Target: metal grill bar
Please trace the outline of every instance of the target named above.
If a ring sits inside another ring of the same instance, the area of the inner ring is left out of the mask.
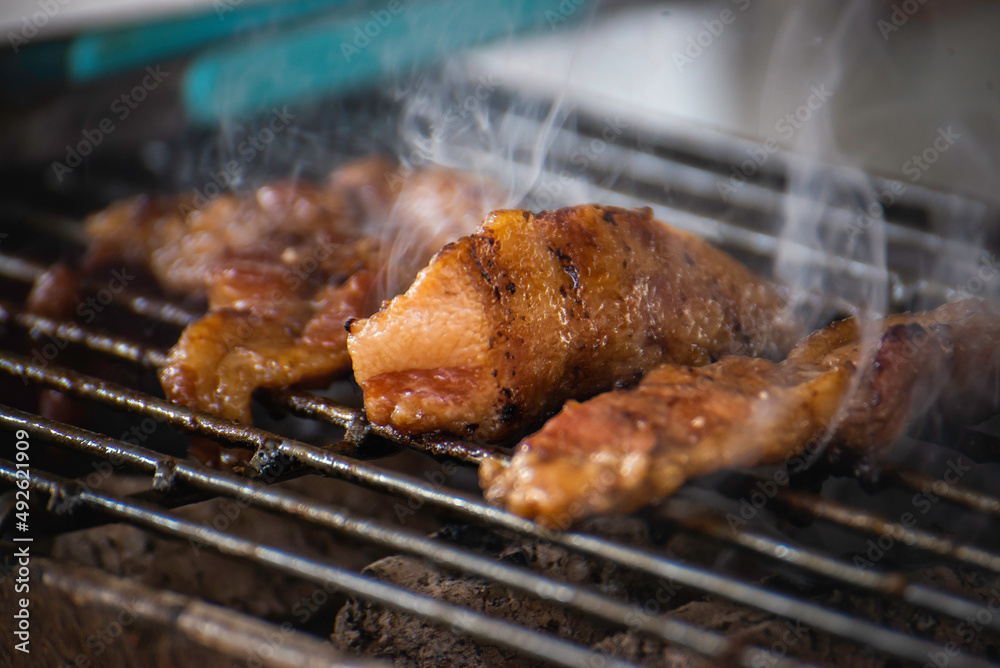
[[[874,513],[854,508],[827,498],[783,488],[775,497],[775,501],[793,509],[804,510],[816,517],[852,529],[873,535],[886,535],[903,544],[971,565],[1000,573],[1000,556],[985,550],[962,544],[928,531],[905,527],[900,523],[890,521]]]
[[[5,220],[10,221],[25,228],[41,233],[51,238],[80,245],[87,244],[86,234],[80,221],[63,215],[26,206],[19,202],[5,200],[0,202],[0,208],[4,213]]]
[[[48,336],[70,343],[84,346],[93,351],[110,355],[149,368],[158,368],[167,363],[167,353],[159,349],[130,341],[123,338],[98,332],[70,321],[58,321],[22,310],[0,299],[0,323],[11,323],[25,330],[34,337]]]
[[[438,439],[431,441],[410,438],[389,427],[369,424],[362,411],[344,406],[309,392],[298,390],[271,390],[264,393],[275,404],[298,416],[324,421],[344,428],[347,432],[344,442],[358,447],[369,434],[438,457],[447,457],[475,465],[486,458],[495,456],[494,452],[487,448],[455,439]],[[0,299],[0,323],[8,322],[24,329],[36,337],[48,336],[135,363],[148,369],[157,369],[167,364],[168,352],[115,335],[106,334],[70,321],[59,321],[25,311]],[[174,316],[169,302],[130,294],[121,303],[138,314],[171,324]],[[15,268],[29,267],[24,276],[38,277],[43,271],[42,266],[0,254],[0,275],[4,275],[4,259],[11,259]],[[22,274],[12,271],[11,278],[22,281]],[[197,316],[181,311],[192,323]],[[112,298],[117,300],[120,293]]]
[[[767,556],[782,563],[823,576],[850,586],[874,590],[884,595],[898,597],[909,603],[951,616],[957,619],[966,619],[977,614],[982,608],[981,604],[940,590],[909,582],[905,576],[899,573],[868,571],[859,571],[855,566],[808,549],[789,545],[766,536],[745,530],[733,531],[725,521],[717,518],[699,517],[695,519],[670,519],[688,530],[709,535],[721,540],[736,544],[750,551]],[[1000,632],[1000,618],[992,618],[986,625]]]
[[[874,589],[958,618],[966,617],[978,610],[976,604],[932,589],[906,583],[904,578],[890,574],[858,573],[857,569],[819,554],[797,549],[745,532],[727,531],[724,523],[699,520],[698,529],[718,538],[739,544],[743,547],[851,585]],[[477,465],[485,456],[497,457],[495,453],[459,442],[418,443],[403,437],[390,429],[374,427],[366,421],[362,412],[305,392],[285,391],[271,391],[272,400],[302,417],[324,420],[347,428],[346,442],[358,445],[371,433],[395,442],[401,442],[434,456],[447,456]],[[59,322],[16,310],[0,302],[0,320],[10,320],[31,331],[57,337],[149,367],[160,367],[167,361],[165,352],[117,337],[103,335],[69,322]],[[976,510],[1000,509],[1000,502],[969,491],[948,486],[948,497]],[[914,487],[929,486],[935,481],[916,473],[895,469],[895,474]],[[1000,619],[994,624],[1000,631]]]
[[[490,448],[456,439],[423,440],[411,438],[389,427],[370,424],[362,411],[327,399],[310,392],[292,389],[266,390],[266,395],[274,405],[281,407],[300,417],[319,420],[342,427],[347,431],[343,443],[353,445],[355,453],[366,437],[372,435],[438,457],[447,457],[477,466],[484,459],[505,456]],[[167,361],[167,352],[120,336],[103,333],[71,321],[59,321],[25,311],[0,299],[0,322],[10,322],[28,331],[35,337],[43,335],[56,338],[153,369],[161,368]],[[977,511],[1000,515],[1000,500],[958,487],[949,486],[938,495]],[[884,475],[899,484],[917,490],[928,488],[938,482],[916,472],[886,466]],[[168,313],[173,305],[162,300],[134,295],[123,304],[143,303],[152,314]],[[11,258],[16,266],[28,265],[32,277],[44,271],[40,265],[0,254],[0,276],[3,272],[3,260]]]
[[[930,589],[906,583],[902,576],[872,573],[860,574],[852,567],[815,553],[791,548],[763,537],[744,532],[727,531],[724,523],[699,520],[697,529],[721,539],[736,543],[746,548],[856,586],[860,585],[887,594],[899,595],[905,600],[960,618],[973,614],[979,609],[974,603]],[[58,322],[15,309],[0,302],[0,320],[9,320],[33,332],[53,336],[150,367],[161,367],[166,361],[166,352],[116,337],[99,334],[70,322]],[[287,407],[299,416],[323,420],[348,428],[347,442],[360,444],[373,428],[365,419],[362,412],[305,392],[271,391],[271,395],[276,404]],[[484,456],[496,456],[484,449],[477,451],[461,443],[459,449],[446,442],[436,442],[431,446],[409,442],[410,446],[434,456],[448,456],[477,465]],[[949,485],[950,496],[972,504],[973,509],[1000,508],[1000,504],[965,490],[952,490]],[[897,470],[897,474],[917,485],[929,486],[933,481],[916,473]],[[374,428],[375,434],[398,443],[408,440],[388,429]],[[1000,619],[994,624],[1000,631]],[[686,523],[690,530],[693,523]]]
[[[494,581],[543,599],[553,599],[578,611],[614,624],[646,633],[714,657],[742,655],[743,664],[751,667],[762,654],[760,650],[748,649],[739,654],[723,636],[663,617],[653,617],[634,607],[571,585],[554,583],[548,579],[479,555],[369,521],[357,519],[349,512],[291,492],[276,490],[258,482],[248,481],[236,475],[215,471],[191,462],[179,461],[146,448],[125,443],[11,408],[0,407],[0,425],[11,430],[22,429],[36,437],[99,457],[111,456],[112,460],[152,475],[159,483],[159,490],[165,492],[166,486],[179,482],[209,492],[230,496],[272,511],[283,513],[391,549],[411,553],[439,564]]]
[[[0,274],[6,278],[30,284],[34,282],[44,271],[44,267],[36,263],[16,256],[12,256],[4,253],[0,253]]]
[[[125,287],[113,294],[113,301],[138,315],[150,318],[163,323],[180,327],[186,327],[199,317],[197,313],[167,301],[151,297]],[[44,266],[26,259],[0,252],[0,276],[13,280],[31,284],[47,270]],[[81,278],[81,285],[83,290],[92,294],[99,292],[104,286],[96,285],[87,278]]]
[[[389,427],[369,423],[362,410],[351,408],[309,392],[293,390],[273,390],[268,392],[274,402],[298,416],[323,421],[343,427],[348,431],[345,440],[359,443],[370,434],[438,458],[451,458],[477,467],[484,459],[503,457],[499,453],[487,447],[455,439],[413,439]]]
[[[585,188],[590,198],[603,203],[628,208],[649,206],[657,219],[667,222],[674,227],[694,233],[717,245],[722,245],[727,250],[774,259],[780,250],[778,237],[754,229],[729,224],[709,215],[676,207],[671,203],[660,203],[648,197],[641,198],[594,184],[584,175],[568,178],[575,188]],[[831,256],[799,244],[784,242],[781,248],[786,254],[786,260],[859,280],[880,284],[884,279],[888,279],[890,304],[897,310],[909,308],[911,302],[917,295],[930,303],[942,303],[955,298],[956,290],[937,281],[919,280],[907,280],[895,270],[890,270],[886,276],[880,268],[852,259]],[[532,166],[502,162],[494,156],[483,153],[472,152],[464,158],[499,173],[512,170],[525,178],[536,171]],[[851,304],[828,293],[808,293],[807,297],[825,305],[837,312],[851,313],[853,308]],[[558,182],[564,179],[565,172],[542,169],[542,179],[551,182]],[[963,270],[972,277],[976,267],[967,263]],[[853,220],[841,215],[837,224],[854,224]]]
[[[919,663],[942,647],[725,576],[693,568],[653,554],[587,535],[552,532],[466,496],[348,459],[326,450],[171,405],[144,394],[72,372],[26,363],[26,359],[0,352],[0,370],[64,392],[163,421],[185,431],[219,439],[258,451],[254,461],[262,471],[281,454],[320,472],[395,496],[413,497],[463,517],[552,542],[557,545],[787,617]],[[160,455],[27,414],[8,413],[0,422],[29,426],[37,424],[48,439],[104,457],[125,448],[136,466],[154,474],[154,486],[167,490],[174,480],[212,491],[251,500],[260,506],[306,519],[391,548],[422,555],[440,564],[474,573],[539,596],[543,586],[565,593],[568,586],[489,560],[468,552],[351,517],[348,513],[226,474],[219,476],[187,462],[177,463]],[[713,536],[784,563],[866,590],[880,593],[964,619],[982,607],[954,595],[911,583],[896,573],[861,573],[835,559],[748,532],[732,532],[718,518],[687,525],[689,530]],[[410,446],[437,457],[452,457],[471,464],[499,454],[463,442],[416,442],[366,422],[363,413],[307,392],[280,390],[266,392],[266,399],[300,416],[336,424],[346,428],[345,444],[359,445],[372,436]],[[816,517],[870,533],[885,532],[925,550],[996,571],[1000,556],[922,531],[898,536],[892,523],[876,515],[859,511],[811,494],[778,499]],[[55,336],[153,369],[166,360],[164,351],[65,322],[48,320],[0,303],[0,321],[12,322],[34,334]],[[665,166],[671,159],[657,146],[630,154],[616,145],[601,159],[636,158],[628,178],[646,190],[665,180],[698,197],[708,197],[719,173],[685,165],[679,177]],[[774,255],[776,237],[732,222],[723,222],[666,204],[670,221],[758,254]],[[966,244],[890,222],[885,228],[890,244],[909,246],[925,253],[963,254]],[[116,302],[140,316],[183,327],[199,316],[168,302],[126,292]],[[740,209],[775,216],[790,199],[783,193],[750,183],[738,191]],[[965,489],[951,487],[942,497],[977,512],[1000,515],[1000,500]],[[45,268],[18,258],[0,255],[0,275],[27,283],[36,279]],[[160,512],[151,506],[110,498],[80,503],[133,514],[135,522]],[[952,203],[948,195],[918,190],[909,199],[929,209]],[[913,489],[934,482],[922,474],[901,470],[892,474],[894,483]],[[607,202],[632,206],[635,202],[618,191],[600,190]],[[931,299],[949,296],[944,286],[914,288]],[[583,607],[609,601],[618,615],[632,609],[618,601],[583,599]],[[952,665],[990,665],[980,659],[961,654],[950,661]],[[862,277],[871,270],[866,265],[843,264],[838,268]],[[700,638],[729,645],[725,637],[695,628]],[[77,493],[58,479],[49,488],[61,493]],[[849,221],[849,209],[833,207],[841,225]],[[665,629],[654,624],[641,630],[664,638]],[[759,650],[750,648],[739,655],[746,665]],[[982,204],[952,197],[961,206]],[[303,559],[294,569],[316,566]],[[967,262],[974,264],[979,255],[969,252]],[[245,545],[218,548],[241,550],[256,544]],[[782,168],[782,155],[773,164]],[[725,153],[716,157],[725,164]]]
[[[882,472],[882,476],[897,485],[919,492],[930,490],[936,495],[951,502],[980,513],[989,514],[1000,517],[1000,499],[969,490],[959,486],[949,484],[939,485],[942,481],[918,472],[897,467],[885,467]]]
[[[747,152],[762,147],[759,141],[705,128],[696,128],[686,124],[669,132],[663,130],[664,119],[657,117],[656,128],[637,127],[635,133],[638,145],[642,147],[636,152],[680,165],[713,163],[703,170],[717,178],[720,174],[729,177],[733,166],[747,158]],[[967,197],[929,188],[919,183],[909,183],[903,192],[899,192],[896,201],[900,206],[935,211],[949,211],[972,205],[987,206]],[[869,174],[856,168],[836,165],[826,165],[834,177],[829,185],[836,188],[840,183],[855,183],[862,178],[877,192],[895,191],[892,187],[897,181]],[[789,169],[803,158],[781,150],[774,153],[768,163],[760,167],[760,174],[770,174],[775,192],[784,193],[785,175]],[[604,129],[602,122],[594,116],[580,111],[575,129],[581,136],[600,139]],[[928,238],[928,247],[933,248],[938,235],[908,228],[902,228],[920,238]],[[716,188],[711,193],[718,198],[719,194]],[[670,180],[662,182],[665,187],[670,185]],[[744,187],[756,184],[749,180]],[[579,139],[574,144],[570,136],[571,146],[578,145]],[[890,211],[886,216],[892,218],[894,212]],[[808,163],[812,165],[816,161],[809,158]]]
[[[138,618],[159,624],[170,632],[183,635],[196,643],[228,654],[245,653],[250,656],[269,657],[269,665],[278,664],[287,668],[379,668],[382,664],[361,661],[336,651],[327,643],[299,632],[272,624],[242,613],[177,594],[140,585],[133,581],[112,576],[95,569],[86,568],[33,556],[32,566],[44,586],[71,596],[74,602],[81,607],[98,604],[114,610],[129,610]]]
[[[659,218],[738,251],[774,260],[780,243],[782,253],[795,253],[804,266],[824,267],[837,274],[881,280],[877,268],[790,243],[779,231],[788,211],[806,207],[813,212],[822,207],[821,227],[834,234],[872,225],[866,209],[882,193],[893,193],[893,205],[884,209],[879,231],[885,235],[889,256],[905,257],[904,266],[890,266],[891,302],[898,308],[907,308],[916,296],[929,301],[947,301],[956,295],[955,287],[974,277],[980,261],[989,259],[982,249],[955,235],[947,235],[949,221],[988,220],[997,216],[996,204],[871,175],[858,169],[806,160],[779,149],[760,170],[760,178],[742,179],[739,186],[722,192],[719,185],[728,184],[733,170],[747,159],[746,150],[761,150],[760,143],[688,127],[665,134],[661,118],[652,130],[637,125],[608,142],[606,121],[579,109],[572,112],[573,122],[552,126],[549,118],[533,110],[545,107],[545,100],[526,106],[498,95],[487,103],[522,137],[546,137],[544,164],[537,163],[537,146],[525,144],[501,159],[485,150],[476,139],[451,138],[446,159],[453,164],[467,164],[504,182],[514,173],[516,181],[536,184],[528,205],[544,208],[573,203],[577,197],[628,207],[651,205]],[[810,174],[822,170],[825,198],[821,202],[787,191],[788,174],[805,164]],[[586,153],[586,165],[579,165],[580,150],[587,139],[599,141],[602,150]],[[949,284],[927,277],[927,266],[939,266]],[[919,229],[922,223],[932,230]]]
[[[779,239],[773,235],[736,225],[694,212],[655,202],[641,204],[633,197],[614,190],[596,185],[582,175],[572,179],[579,188],[585,187],[592,197],[606,204],[630,208],[649,205],[658,219],[680,229],[697,234],[711,242],[757,255],[774,256],[778,253]],[[817,267],[837,268],[854,277],[863,277],[873,280],[881,278],[881,272],[876,267],[846,258],[836,258],[805,246],[788,244],[788,249],[797,253],[800,260]],[[524,180],[537,169],[530,164],[512,163],[507,159],[475,149],[470,149],[463,159],[483,166],[488,172],[501,173],[505,170],[512,170]],[[559,181],[561,173],[557,165],[552,169],[542,169],[542,179],[551,182]]]
[[[213,416],[189,410],[132,390],[66,370],[55,371],[37,366],[20,356],[3,353],[0,357],[0,370],[81,398],[93,399],[209,437],[223,439],[259,449],[255,458],[261,464],[283,455],[323,473],[397,496],[416,498],[456,514],[544,540],[586,554],[704,591],[781,616],[799,620],[810,626],[904,658],[922,662],[929,653],[941,651],[941,647],[929,641],[916,639],[816,605],[786,596],[734,579],[672,561],[646,551],[627,547],[597,537],[574,533],[554,532],[522,518],[484,504],[477,499],[450,491],[446,492],[412,478],[383,471],[362,462],[350,462],[331,452]],[[973,657],[959,656],[953,665],[989,665]]]
[[[562,640],[525,629],[515,624],[495,619],[338,568],[330,563],[293,555],[249,540],[229,535],[161,511],[149,504],[92,492],[57,476],[33,471],[30,475],[31,490],[45,493],[52,501],[70,509],[81,506],[145,527],[155,532],[207,546],[221,553],[267,565],[289,574],[322,584],[399,611],[419,615],[439,625],[456,629],[480,639],[501,644],[517,651],[571,668],[596,665],[630,668],[635,665],[613,658],[600,655]],[[18,473],[13,462],[0,458],[0,480],[10,484],[16,484]]]

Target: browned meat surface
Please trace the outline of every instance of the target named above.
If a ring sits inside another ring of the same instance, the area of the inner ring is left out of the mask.
[[[76,316],[76,312],[82,303],[80,297],[80,277],[79,273],[63,263],[56,263],[43,273],[37,277],[26,300],[27,309],[32,313],[43,316],[59,319],[70,319]]]
[[[148,269],[169,293],[205,296],[210,311],[184,331],[159,376],[169,399],[246,423],[250,421],[250,396],[259,387],[282,387],[302,382],[321,383],[350,369],[345,322],[372,313],[391,287],[408,281],[445,242],[471,230],[500,199],[492,187],[441,169],[406,173],[384,159],[370,159],[351,164],[334,173],[325,185],[279,182],[245,195],[224,194],[194,209],[194,199],[186,195],[172,200],[140,198],[117,204],[89,219],[87,229],[93,240],[87,262],[93,267],[117,260]]]
[[[487,461],[481,469],[481,481],[488,499],[524,516],[562,527],[590,513],[627,512],[668,496],[690,478],[731,467],[779,462],[802,452],[813,440],[830,440],[842,447],[863,451],[885,447],[903,435],[911,421],[942,397],[946,413],[958,406],[964,420],[996,409],[1000,356],[1000,303],[974,300],[951,303],[931,312],[893,316],[877,324],[867,339],[854,318],[839,322],[804,339],[783,363],[733,356],[702,368],[666,364],[648,374],[636,388],[603,394],[583,403],[571,402],[537,433],[522,441],[508,467]]]
[[[253,391],[259,387],[278,388],[305,381],[322,382],[350,368],[344,321],[371,311],[371,273],[359,272],[342,285],[327,287],[315,296],[315,310],[305,316],[286,313],[261,314],[251,308],[217,307],[185,329],[178,342],[171,350],[167,365],[160,372],[160,379],[166,393],[173,401],[246,423],[250,422],[250,404]]]
[[[389,254],[416,272],[446,242],[470,231],[501,199],[491,186],[447,170],[404,172],[395,163],[381,158],[370,158],[348,164],[333,173],[324,185],[305,182],[276,182],[249,193],[225,193],[202,203],[189,194],[159,198],[141,196],[116,203],[89,218],[85,227],[90,241],[86,264],[90,268],[121,262],[150,270],[168,293],[180,295],[207,295],[221,270],[240,262],[293,273],[284,281],[294,286],[351,273]],[[406,249],[396,241],[402,236]]]
[[[643,373],[666,361],[701,366],[728,354],[780,357],[793,345],[797,331],[777,293],[733,259],[694,236],[669,227],[653,219],[649,211],[587,205],[534,214],[518,210],[495,211],[477,232],[443,248],[407,291],[369,319],[353,323],[348,343],[356,377],[362,388],[369,420],[412,434],[444,431],[479,440],[499,440],[519,433],[572,397],[586,396],[637,380]]]
[[[168,293],[204,295],[209,285],[211,272],[221,265],[238,260],[282,264],[293,269],[299,257],[315,257],[315,246],[329,248],[333,255],[324,264],[326,270],[336,270],[346,258],[335,252],[345,242],[359,235],[360,230],[342,195],[335,190],[305,183],[281,182],[262,187],[250,195],[223,194],[196,208],[193,199],[186,195],[170,198],[139,197],[117,203],[88,219],[86,227],[91,240],[87,261],[91,267],[122,259],[130,265],[148,268]]]

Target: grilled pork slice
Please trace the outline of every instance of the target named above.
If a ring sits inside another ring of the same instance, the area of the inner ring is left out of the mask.
[[[481,466],[480,477],[487,499],[521,515],[564,528],[577,519],[593,513],[628,512],[668,496],[693,477],[733,467],[782,462],[803,452],[810,444],[829,440],[842,447],[866,452],[885,447],[903,435],[910,423],[936,402],[945,412],[966,420],[981,418],[998,409],[997,385],[1000,378],[1000,303],[969,300],[948,304],[932,312],[890,316],[865,337],[856,318],[838,322],[804,339],[783,362],[729,356],[714,364],[699,368],[668,364],[649,373],[636,388],[603,394],[583,403],[570,402],[537,433],[522,441],[508,467],[490,461]]]
[[[342,284],[329,286],[315,293],[312,303],[300,298],[289,298],[287,304],[301,306],[298,313],[291,307],[271,313],[225,306],[212,308],[207,314],[186,328],[170,352],[167,364],[160,370],[159,377],[165,392],[172,401],[245,423],[250,424],[252,394],[258,388],[279,388],[305,382],[321,385],[350,368],[344,322],[374,310],[371,272],[360,271]],[[261,273],[256,273],[257,287],[263,284]],[[271,275],[271,281],[281,281],[281,275]]]
[[[568,398],[585,396],[637,381],[645,372],[667,361],[700,366],[727,354],[780,357],[796,340],[796,329],[779,295],[735,260],[691,234],[675,230],[653,219],[650,211],[586,205],[535,214],[519,210],[495,211],[477,232],[443,248],[407,291],[369,319],[353,322],[348,343],[356,379],[362,387],[369,420],[411,434],[443,431],[478,440],[501,440],[516,434],[559,407]]]
[[[90,241],[85,266],[91,269],[118,262],[150,271],[168,294],[207,297],[211,306],[218,306],[211,293],[212,284],[225,277],[220,271],[242,261],[295,274],[285,281],[297,285],[307,281],[322,283],[329,277],[342,277],[391,254],[394,262],[405,265],[412,275],[446,242],[470,231],[500,199],[492,186],[447,170],[406,171],[384,158],[366,158],[337,169],[324,184],[288,181],[271,183],[249,193],[224,193],[212,198],[187,194],[171,197],[140,196],[118,202],[88,218],[85,230]],[[362,249],[357,244],[367,239]]]
[[[225,194],[203,203],[190,196],[158,200],[140,198],[115,205],[89,219],[87,228],[93,240],[87,261],[92,267],[117,260],[150,270],[168,293],[201,296],[208,300],[208,313],[183,331],[159,377],[169,399],[249,424],[252,392],[259,387],[282,387],[299,383],[322,383],[350,369],[345,322],[373,313],[391,285],[406,284],[444,243],[470,231],[500,199],[493,187],[443,169],[405,173],[387,160],[369,159],[346,166],[334,173],[326,184],[275,183],[247,195]]]

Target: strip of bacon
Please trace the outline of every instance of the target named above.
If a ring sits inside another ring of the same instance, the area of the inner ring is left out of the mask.
[[[792,347],[799,333],[777,292],[732,258],[693,235],[669,227],[653,219],[650,211],[586,205],[535,214],[520,210],[494,211],[477,232],[443,248],[408,290],[371,318],[353,323],[348,344],[369,420],[411,434],[443,431],[473,439],[495,441],[518,435],[574,397],[582,397],[637,381],[645,372],[666,361],[704,365],[729,353],[779,358]]]
[[[885,448],[903,435],[911,422],[936,404],[945,415],[972,422],[1000,409],[1000,303],[977,300],[950,303],[932,312],[891,316],[876,326],[875,338],[866,345],[856,318],[838,322],[804,339],[782,363],[732,356],[701,368],[668,364],[650,372],[636,388],[603,394],[583,403],[570,402],[537,433],[522,441],[508,467],[487,461],[480,469],[480,478],[487,499],[523,516],[563,528],[588,514],[629,512],[672,495],[686,480],[728,468],[786,461],[820,439],[860,452]]]

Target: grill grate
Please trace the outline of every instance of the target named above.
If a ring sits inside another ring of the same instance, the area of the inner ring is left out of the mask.
[[[440,148],[444,164],[468,165],[508,182],[535,184],[526,199],[527,208],[536,209],[575,204],[584,199],[624,207],[650,207],[658,219],[699,235],[733,254],[762,274],[774,269],[777,256],[788,267],[807,267],[809,271],[844,283],[882,281],[882,270],[871,265],[858,250],[864,231],[877,228],[884,237],[891,307],[896,310],[920,310],[971,292],[979,296],[1000,297],[1000,286],[977,279],[977,271],[996,265],[987,249],[997,250],[1000,210],[995,202],[986,202],[934,189],[919,183],[875,176],[850,166],[816,163],[779,150],[734,188],[730,178],[759,143],[687,124],[671,127],[665,118],[655,127],[635,123],[608,142],[609,119],[576,109],[559,111],[567,120],[552,127],[552,104],[543,100],[524,102],[520,94],[517,100],[497,95],[488,100],[490,118],[503,119],[504,132],[525,142],[498,156],[495,147],[457,138]],[[815,225],[815,236],[797,239],[781,228],[793,213],[801,214]],[[793,173],[816,181],[801,192],[788,192]],[[536,160],[539,136],[547,140],[544,160]],[[831,301],[828,290],[814,296]],[[828,304],[833,311],[850,304]]]
[[[333,650],[325,643],[302,634],[283,638],[280,647],[268,642],[268,636],[273,637],[274,627],[253,617],[171,592],[141,586],[130,580],[110,576],[100,572],[46,559],[33,560],[33,567],[43,572],[42,577],[51,590],[72,596],[72,600],[80,607],[107,605],[117,609],[138,609],[144,617],[155,621],[164,634],[170,637],[172,646],[184,646],[178,639],[189,638],[194,645],[215,649],[232,654],[250,647],[256,655],[271,654],[275,665],[291,668],[373,668],[379,664],[358,661]],[[191,657],[181,650],[176,664],[191,664]]]
[[[800,661],[664,615],[647,613],[639,606],[583,586],[567,584],[500,560],[367,518],[364,511],[336,507],[263,482],[287,473],[289,461],[297,473],[317,473],[401,499],[413,499],[468,523],[539,540],[633,571],[758,609],[873,648],[888,655],[917,662],[946,651],[946,647],[712,568],[699,568],[656,553],[591,534],[552,531],[483,503],[478,497],[387,469],[377,462],[389,444],[403,445],[429,456],[475,465],[487,457],[506,457],[504,453],[458,441],[417,441],[367,423],[362,412],[309,392],[292,390],[263,393],[262,400],[296,415],[344,428],[344,438],[329,447],[318,447],[282,435],[178,407],[139,390],[53,364],[40,365],[12,351],[0,350],[0,373],[135,417],[151,418],[178,431],[206,437],[255,451],[250,478],[219,471],[14,408],[0,407],[0,427],[5,431],[25,430],[37,441],[86,454],[150,477],[153,493],[128,496],[99,493],[49,471],[32,470],[31,487],[50,499],[49,512],[73,518],[85,509],[212,549],[314,582],[333,584],[350,596],[400,610],[438,625],[557,664],[567,666],[630,665],[568,641],[409,591],[285,548],[280,549],[203,526],[172,513],[170,499],[194,490],[200,498],[223,496],[397,552],[418,556],[436,565],[510,587],[611,624],[741,665],[800,665]],[[817,548],[798,546],[752,530],[733,531],[718,508],[702,507],[696,515],[684,514],[668,504],[663,519],[690,533],[712,538],[765,559],[774,572],[794,571],[876,595],[893,598],[960,620],[975,617],[983,604],[948,591],[912,582],[901,572],[856,569],[853,564]],[[809,492],[782,488],[772,498],[781,511],[873,536],[888,535],[922,553],[1000,573],[1000,555],[933,530],[907,528],[875,512]],[[0,303],[0,323],[38,337],[50,337],[147,369],[162,366],[166,353],[156,346],[82,325],[32,314],[8,300]],[[631,163],[630,183],[671,181],[705,198],[718,176],[655,149]],[[126,290],[115,296],[116,304],[147,320],[181,327],[197,315],[169,302]],[[713,220],[707,236],[744,252],[774,253],[774,237]],[[961,513],[981,517],[1000,516],[1000,499],[957,485],[949,485],[939,496]],[[969,246],[893,222],[889,243],[910,244],[927,251]],[[0,277],[30,285],[45,268],[19,255],[0,255]],[[780,207],[780,194],[762,185],[750,184],[736,205],[770,214]],[[924,490],[937,480],[923,472],[890,465],[882,476],[897,489]],[[924,300],[955,294],[942,285],[918,284],[900,273],[897,306],[913,298],[916,289]],[[946,196],[912,188],[908,194],[915,206],[957,208]],[[704,232],[705,217],[671,208],[660,216]],[[300,658],[329,659],[329,648],[316,646],[306,637],[294,647]],[[998,666],[983,657],[947,652],[950,666]],[[0,459],[0,479],[13,484],[17,470],[12,462]],[[609,203],[635,205],[629,193],[608,189]],[[743,474],[740,485],[748,489],[764,480]],[[984,626],[1000,632],[1000,618],[994,615]],[[542,176],[558,173],[549,164]],[[661,173],[669,164],[675,177]]]
[[[406,498],[414,497],[474,520],[547,540],[565,547],[759,608],[915,661],[942,649],[938,646],[730,578],[679,564],[647,552],[618,545],[593,536],[555,533],[460,494],[436,489],[418,480],[385,472],[309,445],[170,405],[162,400],[70,371],[42,369],[23,358],[6,353],[0,356],[0,370],[75,396],[102,400],[190,431],[245,446],[257,442],[259,450],[282,455],[324,473]],[[286,493],[271,492],[263,485],[205,468],[13,409],[5,409],[0,421],[8,430],[25,429],[38,439],[78,449],[152,473],[161,492],[180,482],[273,509],[517,588],[628,627],[641,619],[639,629],[715,657],[730,653],[725,641],[716,635],[663,619],[656,619],[576,587],[558,584],[435,542],[351,518],[350,514]],[[72,488],[72,484],[40,473],[35,487],[66,505],[78,502],[169,534],[203,543],[226,553],[251,558],[320,582],[335,581],[349,592],[404,610],[420,610],[431,621],[454,625],[454,611],[424,609],[409,598],[392,598],[386,593],[354,588],[344,573],[278,550],[259,553],[265,548],[187,523],[146,504],[137,504]],[[852,566],[749,533],[733,533],[720,523],[711,528],[701,521],[698,528],[789,564],[842,580],[853,586],[902,597],[910,602],[961,618],[974,614],[983,606],[917,585],[907,584],[903,575],[859,573]],[[515,647],[565,665],[581,665],[581,654],[527,640],[505,627],[468,623],[455,626],[473,635],[499,643],[512,638]],[[819,517],[879,533],[890,521],[853,509],[845,509],[822,497],[788,492]],[[916,545],[939,552],[948,540],[928,535]],[[0,476],[12,483],[17,471],[9,461],[1,463]],[[983,666],[989,663],[957,656],[954,665]],[[748,649],[740,662],[751,666],[757,651]],[[958,554],[982,552],[961,545]],[[990,625],[1000,630],[1000,619]],[[967,489],[961,492],[983,498]]]

